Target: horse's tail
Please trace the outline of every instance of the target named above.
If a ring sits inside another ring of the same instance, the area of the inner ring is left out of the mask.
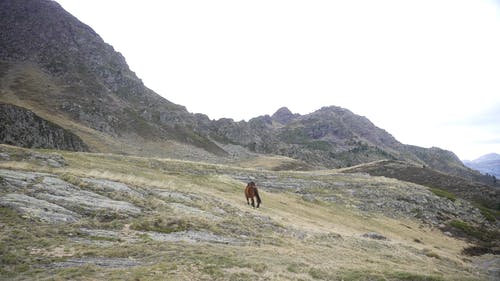
[[[258,190],[259,189],[255,188],[255,195],[257,200],[257,204],[261,204],[261,202],[262,202],[258,192]]]

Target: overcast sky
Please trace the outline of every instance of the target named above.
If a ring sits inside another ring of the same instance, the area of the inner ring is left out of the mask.
[[[212,119],[226,117],[240,120],[273,113],[284,105],[295,113],[306,114],[328,105],[341,106],[366,117],[404,143],[428,147],[435,146],[454,151],[461,159],[473,159],[490,152],[500,153],[500,1],[488,0],[426,0],[306,1],[282,0],[223,1],[211,0],[190,1],[57,0],[65,9],[90,26],[118,51],[124,55],[130,67],[148,87],[172,102],[186,106],[190,112],[207,114]]]

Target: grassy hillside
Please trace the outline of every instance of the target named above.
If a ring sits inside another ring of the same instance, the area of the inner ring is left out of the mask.
[[[401,180],[415,183],[433,188],[435,192],[443,194],[446,192],[448,197],[453,197],[457,196],[471,201],[497,211],[500,211],[500,189],[491,185],[487,185],[480,182],[440,172],[421,165],[419,166],[405,162],[385,160],[360,165],[344,169],[341,171],[351,173],[368,173],[374,176],[384,176]],[[500,220],[498,213],[496,218]]]
[[[446,235],[434,226],[404,212],[391,216],[383,211],[363,210],[377,194],[362,195],[368,189],[380,191],[382,198],[394,193],[401,198],[414,194],[445,204],[447,199],[433,195],[427,188],[390,179],[354,174],[342,174],[334,171],[284,172],[175,160],[100,154],[21,149],[2,145],[0,149],[0,254],[0,280],[300,280],[488,280],[488,266],[497,256],[468,257],[461,253],[469,245],[465,242]],[[264,204],[258,209],[249,208],[244,199],[243,190],[247,179],[255,180],[260,188]],[[465,201],[455,208],[467,206]]]

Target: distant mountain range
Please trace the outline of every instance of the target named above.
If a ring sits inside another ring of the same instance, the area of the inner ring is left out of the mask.
[[[471,161],[469,160],[464,160],[463,162],[466,166],[479,171],[484,174],[488,174],[494,176],[498,179],[500,180],[500,155],[495,153],[489,153],[491,154],[484,155],[476,159]]]
[[[223,158],[234,157],[234,147],[253,153],[279,155],[296,159],[306,164],[299,167],[324,168],[339,168],[386,159],[406,162],[469,178],[480,178],[479,174],[463,165],[456,155],[449,151],[437,148],[425,148],[402,144],[386,131],[376,126],[366,118],[355,114],[346,109],[334,106],[325,107],[306,115],[295,114],[283,107],[273,114],[238,122],[231,119],[210,120],[206,115],[189,113],[185,107],[167,100],[145,86],[139,78],[129,68],[123,56],[104,41],[96,32],[67,12],[57,2],[46,0],[2,0],[0,6],[0,103],[15,106],[17,112],[25,110],[73,134],[84,143],[79,146],[91,151],[162,157],[208,157]],[[17,118],[13,115],[12,120],[22,120],[23,112]],[[11,141],[17,137],[11,135],[6,137]]]

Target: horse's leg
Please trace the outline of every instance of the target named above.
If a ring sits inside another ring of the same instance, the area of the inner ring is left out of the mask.
[[[250,205],[249,198],[247,197],[246,196],[247,204]]]
[[[252,196],[251,199],[251,203],[252,207],[256,208],[255,207],[254,199]]]

